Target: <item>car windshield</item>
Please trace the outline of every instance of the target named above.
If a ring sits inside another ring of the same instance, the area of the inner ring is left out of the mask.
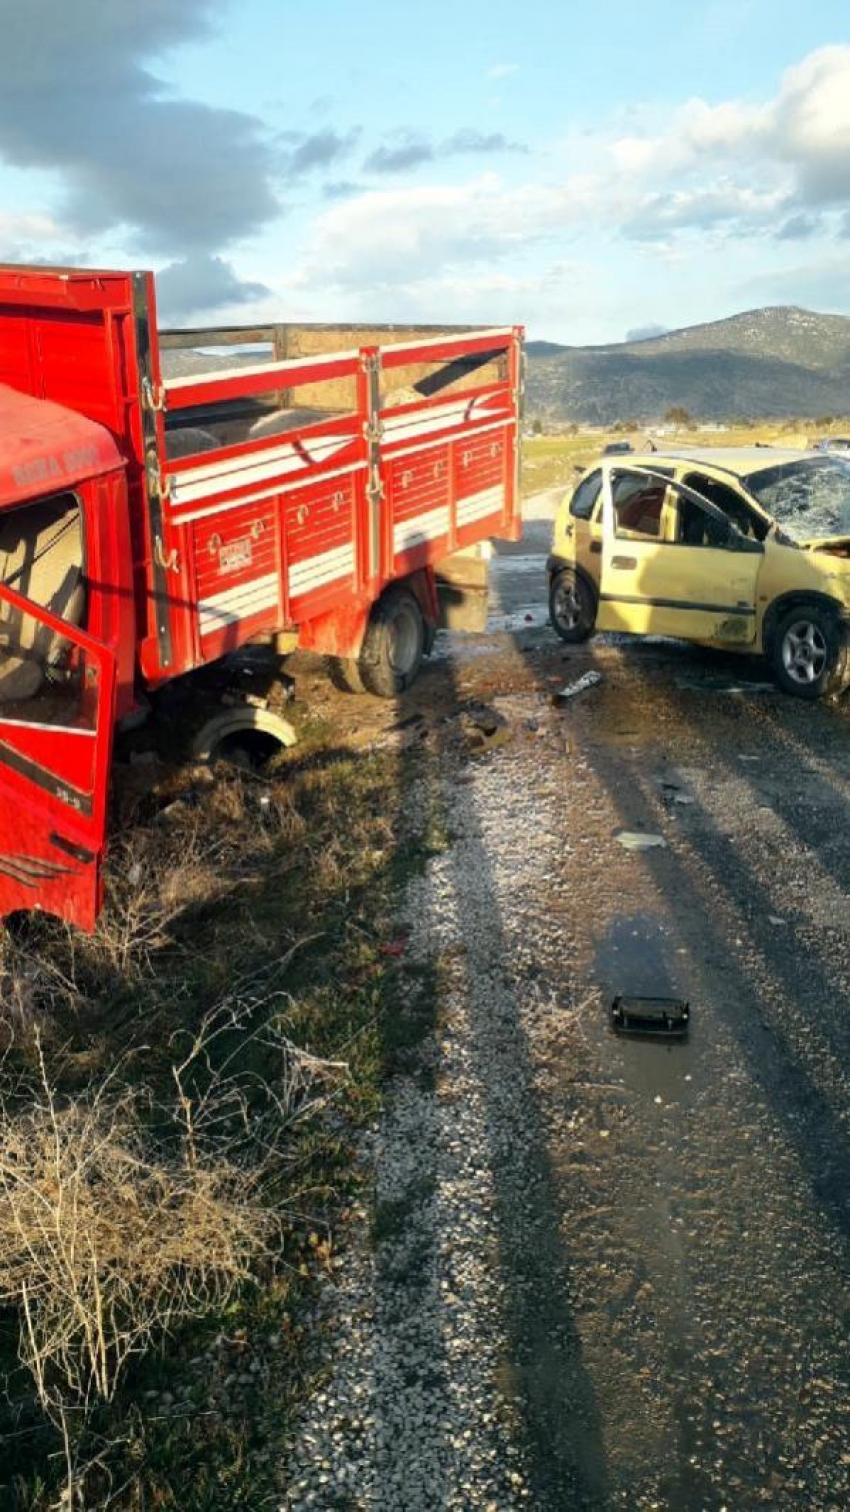
[[[836,455],[825,455],[818,458],[803,458],[761,470],[749,475],[743,480],[752,495],[795,541],[850,535],[850,460]]]

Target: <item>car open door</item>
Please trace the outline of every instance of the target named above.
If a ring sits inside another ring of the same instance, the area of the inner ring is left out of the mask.
[[[40,908],[91,931],[101,903],[101,865],[104,849],[115,690],[115,656],[108,647],[0,583],[0,918],[18,909]]]
[[[757,581],[764,549],[760,542],[743,536],[714,504],[662,472],[643,467],[612,469],[603,491],[603,548],[597,629],[647,633],[734,645],[750,645],[755,638]]]

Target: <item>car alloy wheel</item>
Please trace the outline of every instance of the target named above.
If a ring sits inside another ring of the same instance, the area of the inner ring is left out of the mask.
[[[794,682],[802,686],[814,684],[823,674],[827,664],[828,650],[826,640],[820,626],[811,619],[802,618],[789,625],[782,640],[781,655],[786,674]]]

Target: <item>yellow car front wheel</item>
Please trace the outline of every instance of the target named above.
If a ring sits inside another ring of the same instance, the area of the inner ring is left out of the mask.
[[[772,661],[777,682],[787,692],[797,697],[814,700],[841,689],[846,684],[848,668],[848,652],[838,620],[821,606],[803,604],[786,613],[777,624],[772,644]]]
[[[549,602],[550,618],[553,627],[561,639],[569,644],[585,641],[594,631],[596,617],[596,596],[592,588],[583,575],[568,567],[562,569],[553,575],[550,582]]]

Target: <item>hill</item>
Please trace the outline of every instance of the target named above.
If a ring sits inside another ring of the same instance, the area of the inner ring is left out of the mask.
[[[790,416],[811,417],[850,414],[850,317],[817,313],[794,307],[768,307],[638,341],[591,347],[566,347],[547,342],[529,342],[527,414],[552,420],[606,425],[632,417],[641,422],[658,421],[671,406],[682,406],[701,421]]]

